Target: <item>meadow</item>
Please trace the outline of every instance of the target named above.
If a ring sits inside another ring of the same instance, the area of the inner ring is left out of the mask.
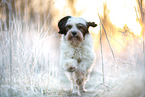
[[[62,16],[67,14],[60,15],[61,12],[57,13],[57,10],[54,14],[54,6],[55,2],[52,3],[50,0],[45,0],[45,2],[37,1],[35,5],[34,0],[28,1],[30,0],[2,0],[0,3],[0,97],[50,97],[73,97],[78,96],[71,94],[70,83],[64,74],[63,70],[59,64],[60,45],[60,39],[61,35],[58,34],[57,22]],[[145,22],[141,22],[142,18],[139,18],[142,26],[142,34],[137,35],[126,25],[122,28],[118,28],[114,25],[108,20],[107,13],[103,13],[104,17],[98,15],[99,23],[97,20],[98,26],[97,30],[90,29],[94,42],[94,52],[96,56],[95,61],[95,66],[91,74],[90,79],[86,85],[87,93],[83,93],[81,97],[145,97],[145,64],[144,37],[143,39],[144,31],[143,26]],[[74,8],[70,8],[72,15],[76,13]],[[105,11],[106,9],[105,5],[103,6]],[[35,7],[38,3],[39,7]],[[76,4],[68,1],[67,2],[74,4]],[[77,15],[80,16],[80,14]]]

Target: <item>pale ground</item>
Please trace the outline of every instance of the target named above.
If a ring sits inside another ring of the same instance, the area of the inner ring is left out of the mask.
[[[109,76],[108,76],[109,74],[108,73],[105,77],[105,84],[103,84],[102,78],[102,74],[96,71],[93,71],[91,75],[90,79],[87,83],[86,85],[87,93],[82,93],[81,97],[145,97],[145,88],[142,80],[140,78],[138,74],[138,76],[132,75],[131,74],[126,76],[122,72],[122,75],[117,74],[116,72],[116,75],[113,70],[112,72],[115,74],[113,74]],[[66,77],[64,75],[62,79],[63,87],[67,87],[59,91],[55,91],[54,89],[54,92],[46,93],[46,94],[42,96],[44,96],[49,97],[47,96],[60,97],[78,97],[77,95],[73,94],[70,88],[70,83]]]

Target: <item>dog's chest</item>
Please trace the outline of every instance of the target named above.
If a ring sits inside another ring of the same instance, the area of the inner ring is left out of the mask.
[[[87,57],[87,52],[83,47],[75,48],[69,47],[69,49],[65,49],[63,53],[64,53],[65,57],[72,59],[74,59],[78,60],[79,63],[81,60],[82,59],[86,57]]]
[[[70,43],[66,41],[64,36],[62,37],[61,46],[61,59],[64,60],[68,60],[72,59],[77,60],[78,64],[79,63],[84,60],[84,61],[87,60],[92,60],[94,55],[92,49],[92,42],[90,36],[91,35],[89,35],[85,37],[85,41],[81,43],[82,44],[78,47],[74,47],[71,45],[70,44]]]
[[[74,52],[71,53],[71,57],[74,58],[78,59],[82,58],[83,55],[84,57],[83,49],[81,48],[73,48],[72,51]]]

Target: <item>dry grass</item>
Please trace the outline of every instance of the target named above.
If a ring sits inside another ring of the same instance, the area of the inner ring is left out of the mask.
[[[52,25],[51,19],[48,15],[43,23],[39,20],[39,16],[34,18],[36,18],[35,23],[30,21],[24,21],[21,19],[12,15],[11,14],[12,19],[10,20],[11,24],[10,30],[8,28],[7,23],[5,19],[0,19],[0,97],[10,97],[8,96],[24,97],[28,96],[29,97],[37,96],[38,97],[42,96],[46,97],[51,96],[66,96],[73,97],[78,96],[71,94],[70,85],[69,81],[64,74],[64,73],[59,65],[59,57],[60,37],[57,33],[55,29]],[[129,32],[121,33],[118,31],[115,33],[119,33],[120,37],[118,38],[108,35],[111,33],[107,33],[110,44],[109,46],[107,41],[103,36],[102,41],[103,62],[104,66],[104,83],[103,85],[102,63],[101,54],[101,49],[95,49],[96,57],[96,64],[91,75],[90,80],[87,84],[86,88],[89,92],[81,94],[84,97],[145,97],[145,79],[144,72],[145,74],[143,55],[142,40]],[[117,46],[121,47],[121,50],[119,52]],[[124,42],[119,43],[118,40],[122,40]],[[112,55],[113,50],[115,61]],[[98,47],[101,44],[97,43]],[[111,46],[112,52],[110,49],[110,45]],[[47,25],[46,22],[50,22]],[[98,41],[95,38],[94,41]]]

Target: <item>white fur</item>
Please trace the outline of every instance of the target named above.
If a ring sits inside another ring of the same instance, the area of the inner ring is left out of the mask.
[[[86,75],[85,80],[86,78],[85,82],[84,82],[82,87],[79,88],[83,88],[85,92],[85,84],[87,80],[88,75],[89,76],[90,72],[89,70],[93,68],[91,68],[94,60],[94,54],[92,48],[93,50],[92,46],[93,47],[92,43],[92,39],[90,34],[88,34],[85,36],[85,40],[77,47],[73,47],[68,41],[67,42],[64,35],[62,35],[61,42],[61,52],[60,61],[61,65],[65,71],[66,75],[71,82],[72,84],[73,93],[78,93],[76,94],[81,95],[79,89],[78,91],[79,87],[77,84],[76,84],[74,76],[74,73],[71,73],[67,72],[67,67],[72,66],[77,68],[78,69],[82,70]],[[78,65],[77,59],[81,59],[81,61]]]
[[[73,67],[78,67],[84,71],[87,71],[92,64],[94,59],[94,54],[92,48],[93,44],[92,46],[92,39],[90,34],[88,34],[85,36],[85,40],[80,44],[81,45],[77,47],[73,47],[68,41],[67,42],[64,35],[62,35],[61,42],[61,54],[60,58],[61,66],[63,66],[63,67],[66,71],[66,67],[68,67],[68,65],[75,66]],[[77,59],[81,59],[81,63],[79,64],[77,63]]]
[[[71,82],[72,84],[73,93],[77,93],[80,97],[82,91],[86,91],[85,89],[85,85],[88,78],[92,69],[93,65],[94,58],[93,47],[93,43],[91,35],[90,36],[89,32],[81,32],[82,31],[84,31],[78,28],[77,24],[83,24],[86,29],[88,29],[86,20],[85,20],[81,18],[72,17],[68,19],[65,26],[63,27],[66,27],[66,25],[71,25],[71,29],[68,30],[66,35],[62,34],[61,41],[61,47],[60,62],[61,66],[64,70],[66,75]],[[72,33],[73,31],[77,32],[76,36],[73,36]],[[84,33],[84,37],[83,34],[83,33]],[[70,39],[71,38],[73,39]]]
[[[78,17],[73,17],[71,16],[70,20],[69,18],[66,24],[67,26],[70,22],[72,25],[72,23],[76,24],[79,23],[86,24],[86,20],[82,18]]]

